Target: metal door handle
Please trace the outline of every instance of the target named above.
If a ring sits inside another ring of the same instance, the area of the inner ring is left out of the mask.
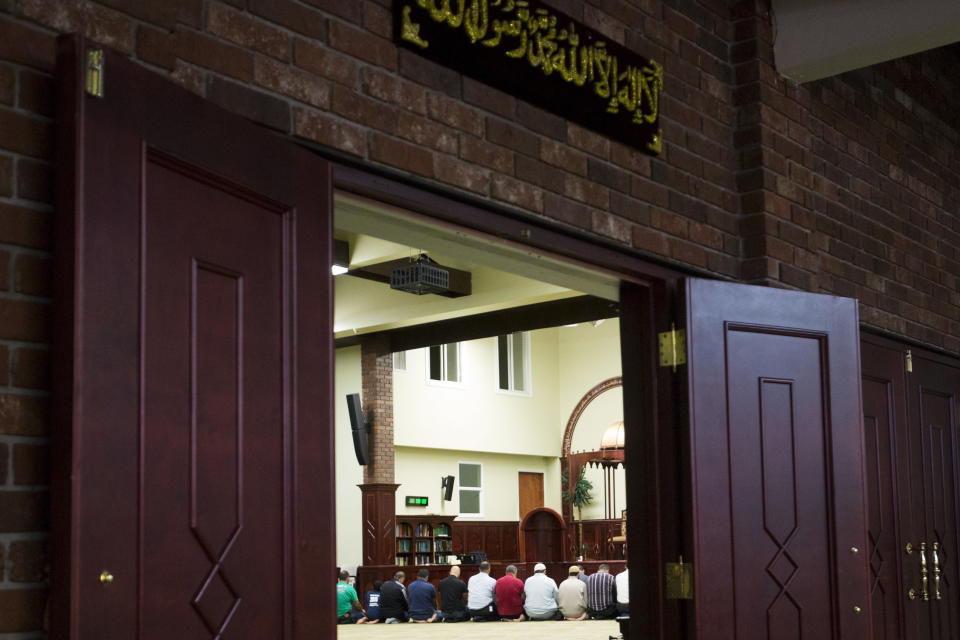
[[[929,601],[930,598],[928,590],[928,573],[926,554],[926,542],[921,542],[918,546],[920,565],[920,575],[921,581],[920,596],[923,601]]]
[[[938,550],[939,550],[939,543],[935,542],[932,545],[933,580],[933,585],[934,599],[941,600],[942,598],[940,587],[941,577],[941,573]]]

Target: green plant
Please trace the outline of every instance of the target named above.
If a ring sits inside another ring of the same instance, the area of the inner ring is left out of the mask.
[[[562,501],[577,509],[577,531],[578,535],[577,548],[581,550],[581,555],[586,555],[584,552],[582,514],[582,508],[592,503],[593,499],[591,492],[594,489],[592,483],[586,479],[585,474],[586,468],[582,466],[577,479],[572,488],[569,485],[569,476],[566,469],[563,471],[561,480],[564,487],[562,494]]]

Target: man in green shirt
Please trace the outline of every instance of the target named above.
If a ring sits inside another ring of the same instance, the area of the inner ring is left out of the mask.
[[[349,573],[346,571],[341,571],[339,575],[339,580],[336,585],[337,597],[337,608],[338,624],[360,624],[366,622],[366,616],[358,597],[356,591],[353,586],[349,584]]]

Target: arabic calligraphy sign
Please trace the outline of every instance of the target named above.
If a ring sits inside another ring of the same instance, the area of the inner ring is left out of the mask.
[[[399,44],[435,61],[603,134],[653,154],[660,153],[659,99],[663,84],[663,69],[658,63],[640,56],[536,0],[394,0],[395,37]]]

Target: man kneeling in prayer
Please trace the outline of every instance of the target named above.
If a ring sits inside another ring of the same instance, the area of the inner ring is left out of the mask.
[[[546,568],[543,563],[537,563],[534,568],[534,575],[525,580],[524,589],[525,596],[524,609],[527,617],[532,620],[557,620],[562,619],[556,599],[558,592],[556,582],[545,574]]]

